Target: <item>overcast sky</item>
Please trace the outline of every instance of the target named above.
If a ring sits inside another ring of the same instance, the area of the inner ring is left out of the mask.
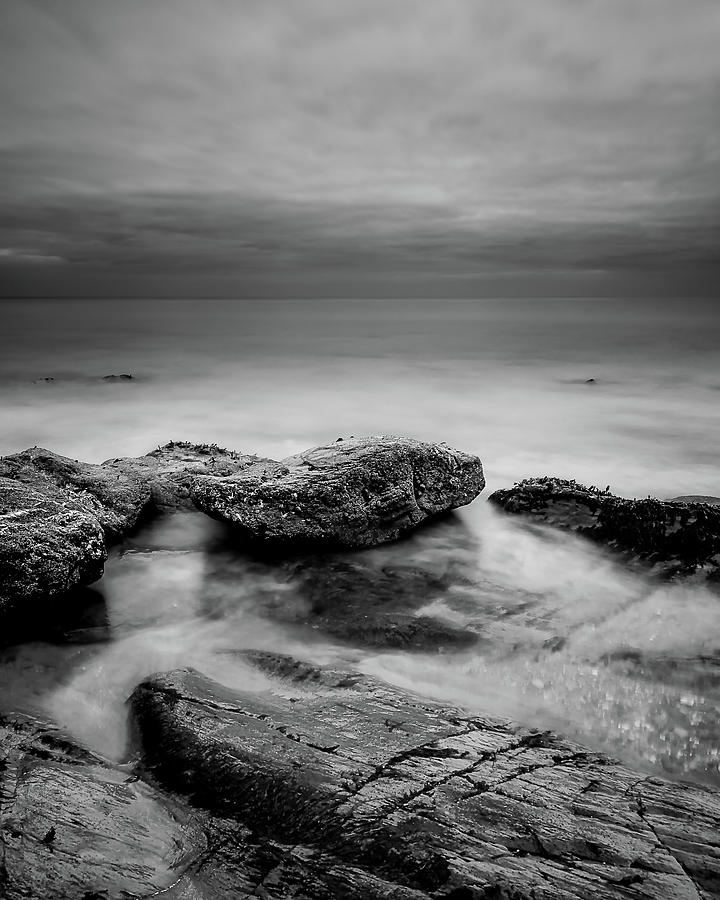
[[[269,0],[1,0],[0,19],[0,294],[4,295],[375,295],[469,296],[500,293],[717,293],[720,261],[720,2],[714,0]]]

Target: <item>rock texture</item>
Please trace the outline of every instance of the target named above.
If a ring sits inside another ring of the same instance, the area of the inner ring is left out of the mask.
[[[0,475],[22,483],[42,495],[51,498],[96,519],[102,528],[108,541],[116,540],[136,525],[151,503],[150,479],[110,466],[96,465],[77,461],[37,447],[0,459]]]
[[[3,621],[3,634],[7,634],[7,619],[20,614],[26,601],[46,602],[79,584],[93,581],[100,577],[107,554],[103,530],[96,517],[61,492],[46,493],[34,489],[27,484],[0,476],[0,616]]]
[[[524,731],[506,722],[468,716],[388,688],[359,675],[321,669],[268,653],[249,653],[248,658],[278,679],[276,689],[262,696],[232,692],[188,669],[154,677],[138,687],[130,700],[146,773],[219,817],[202,865],[191,864],[168,896],[176,899],[228,896],[271,898],[352,898],[558,900],[631,897],[680,900],[720,897],[720,800],[716,793],[695,786],[671,784],[627,770],[613,761],[549,734]]]
[[[14,635],[6,616],[17,613],[21,618],[44,617],[48,602],[78,586],[89,584],[101,577],[108,546],[119,540],[148,516],[162,509],[190,505],[190,483],[199,474],[227,475],[259,461],[255,458],[210,446],[174,442],[138,459],[115,459],[99,465],[80,462],[38,447],[0,459],[0,613],[4,626],[1,640],[10,640]]]
[[[192,496],[197,506],[213,517],[229,522],[252,540],[277,547],[362,548],[395,539],[427,519],[471,502],[485,485],[480,459],[445,446],[396,437],[383,436],[337,442],[310,450],[276,463],[260,463],[230,477],[198,479]]]
[[[154,789],[124,772],[109,766],[49,726],[29,718],[1,716],[0,721],[0,895],[7,900],[106,900],[152,896],[175,883],[184,866],[207,848],[204,833],[178,804],[162,798]]]
[[[676,575],[698,575],[714,580],[720,579],[720,507],[708,503],[685,500],[664,501],[653,499],[631,500],[618,497],[593,487],[589,488],[575,482],[554,478],[535,478],[522,481],[512,488],[493,492],[488,501],[510,513],[526,515],[535,521],[572,531],[620,551],[653,567],[656,573],[668,577]]]

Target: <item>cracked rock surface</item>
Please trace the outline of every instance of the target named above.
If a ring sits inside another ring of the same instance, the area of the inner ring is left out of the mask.
[[[575,532],[653,567],[655,573],[664,577],[695,575],[720,582],[720,507],[713,501],[717,498],[686,496],[668,502],[651,498],[636,500],[624,499],[593,487],[588,488],[573,481],[545,477],[524,480],[511,488],[495,491],[488,500],[509,513],[524,515],[535,521]]]
[[[697,786],[671,784],[630,771],[614,761],[550,734],[525,731],[505,721],[473,717],[382,685],[361,675],[318,668],[286,657],[253,650],[244,657],[273,677],[275,688],[262,695],[231,691],[188,669],[155,676],[138,686],[130,701],[143,772],[215,817],[204,862],[190,864],[168,896],[177,900],[220,897],[231,883],[236,897],[291,898],[371,897],[541,900],[632,897],[675,900],[720,897],[720,800],[717,793]]]
[[[342,440],[301,453],[277,463],[265,462],[226,478],[204,478],[196,480],[192,498],[202,511],[229,523],[254,540],[275,546],[339,548],[362,548],[393,540],[427,519],[471,502],[485,486],[481,460],[448,447],[404,438],[381,436],[369,438]]]

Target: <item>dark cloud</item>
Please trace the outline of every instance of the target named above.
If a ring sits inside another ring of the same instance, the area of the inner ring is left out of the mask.
[[[248,0],[122,0],[5,0],[0,11],[0,101],[4,115],[0,145],[0,292],[44,291],[57,267],[53,290],[101,292],[108,279],[131,291],[303,293],[323,288],[337,293],[518,290],[536,283],[586,285],[591,289],[628,284],[708,293],[717,289],[720,193],[719,8],[715,0],[586,0],[395,2],[252,2]]]

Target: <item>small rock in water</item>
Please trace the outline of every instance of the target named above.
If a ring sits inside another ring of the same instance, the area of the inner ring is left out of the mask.
[[[134,376],[130,374],[125,373],[121,374],[111,374],[103,376],[103,380],[107,382],[111,382],[126,381],[133,380]]]

